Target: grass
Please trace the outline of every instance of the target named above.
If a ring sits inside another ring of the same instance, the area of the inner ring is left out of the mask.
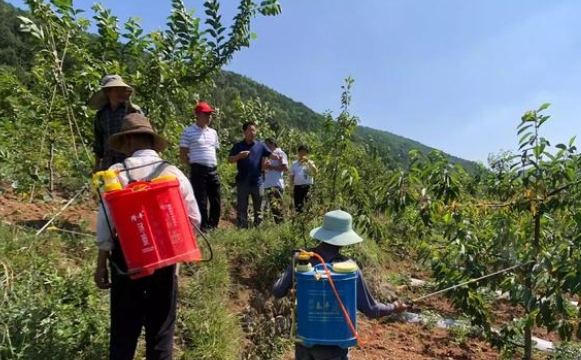
[[[5,225],[0,225],[0,278],[2,292],[0,322],[0,359],[102,359],[107,357],[108,339],[108,292],[99,290],[93,285],[92,276],[96,251],[91,239],[51,233],[34,238],[34,233]],[[195,271],[182,267],[176,350],[176,359],[237,359],[243,337],[237,319],[228,313],[228,297],[223,295],[230,285],[229,265],[223,251],[216,251],[216,257],[212,263],[195,266]],[[138,358],[144,349],[138,349]]]
[[[107,296],[97,290],[90,280],[92,277],[93,251],[88,250],[87,243],[80,241],[73,243],[70,238],[45,235],[35,238],[31,233],[7,226],[0,225],[0,258],[3,270],[1,280],[4,291],[2,295],[2,311],[0,318],[0,359],[40,359],[44,358],[57,359],[100,359],[105,358],[108,338],[107,331]],[[67,254],[68,250],[81,258],[74,259]]]

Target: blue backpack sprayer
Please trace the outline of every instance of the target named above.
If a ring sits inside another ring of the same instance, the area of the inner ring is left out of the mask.
[[[308,347],[319,345],[337,346],[346,348],[363,343],[358,335],[356,327],[357,299],[357,279],[358,275],[357,266],[354,262],[350,261],[328,264],[316,253],[301,250],[298,255],[293,256],[293,283],[296,288],[296,310],[297,328],[296,341]],[[404,302],[411,308],[417,302],[429,297],[435,296],[465,285],[510,271],[524,265],[518,264],[441,290]],[[310,263],[311,257],[316,257],[320,263],[314,266]]]
[[[319,345],[338,346],[346,348],[356,345],[360,341],[356,331],[357,295],[357,265],[351,261],[330,264],[326,263],[317,253],[302,251],[296,257],[297,262],[293,261],[293,271],[296,289],[297,341],[308,347]],[[320,263],[312,266],[310,262],[311,257],[316,257]]]

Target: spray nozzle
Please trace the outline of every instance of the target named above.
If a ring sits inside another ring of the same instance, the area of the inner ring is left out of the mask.
[[[104,186],[105,192],[115,190],[121,189],[121,185],[118,180],[117,176],[120,171],[118,170],[103,170],[95,173],[92,178],[93,186],[96,190]]]

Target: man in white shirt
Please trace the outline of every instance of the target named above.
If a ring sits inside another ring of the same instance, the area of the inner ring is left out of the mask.
[[[97,223],[97,245],[99,250],[94,278],[96,285],[101,289],[110,289],[110,359],[133,359],[142,328],[145,327],[146,359],[171,359],[172,355],[177,307],[177,292],[178,284],[175,264],[158,269],[151,275],[136,279],[131,279],[122,272],[127,271],[124,256],[118,241],[112,237],[115,232],[115,225],[103,206],[100,206]],[[124,117],[120,131],[109,138],[109,148],[128,156],[123,162],[112,165],[109,169],[119,171],[117,176],[120,183],[125,187],[131,179],[138,180],[152,176],[163,161],[158,154],[167,147],[167,140],[154,132],[148,119],[141,114],[133,113]],[[200,214],[192,188],[187,178],[177,167],[169,165],[161,170],[160,175],[172,175],[177,178],[191,223],[197,227],[200,223]],[[108,261],[111,266],[111,275],[107,267]]]
[[[285,186],[283,174],[288,170],[288,161],[287,156],[278,145],[276,139],[272,138],[265,139],[265,145],[275,154],[279,156],[278,160],[266,158],[263,167],[264,171],[265,170],[264,183],[263,183],[266,195],[264,204],[269,206],[275,221],[279,225],[283,220],[283,194]]]
[[[195,112],[196,122],[184,129],[179,142],[181,161],[190,167],[190,179],[198,203],[202,218],[201,230],[207,231],[218,227],[221,213],[221,200],[220,181],[217,169],[217,160],[216,151],[220,146],[218,135],[216,131],[209,127],[214,111],[206,102],[201,102],[196,105],[194,112]]]

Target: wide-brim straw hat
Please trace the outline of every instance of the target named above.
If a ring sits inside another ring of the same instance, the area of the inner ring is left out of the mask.
[[[152,149],[159,153],[168,147],[168,142],[165,138],[158,134],[154,131],[148,118],[139,113],[133,113],[125,116],[123,119],[120,132],[117,133],[109,137],[109,148],[118,152],[125,153],[126,139],[125,139],[127,135],[138,134],[150,134],[153,138],[153,144]]]
[[[103,108],[109,101],[105,93],[105,89],[109,88],[120,87],[126,88],[132,90],[133,92],[133,88],[123,81],[120,75],[105,75],[101,81],[101,85],[100,89],[91,96],[87,102],[87,105],[91,108],[95,110],[99,110]]]
[[[352,216],[347,212],[340,210],[335,210],[325,213],[323,220],[323,225],[310,231],[310,236],[317,240],[333,245],[340,246],[345,246],[361,242],[364,240],[352,229]]]

